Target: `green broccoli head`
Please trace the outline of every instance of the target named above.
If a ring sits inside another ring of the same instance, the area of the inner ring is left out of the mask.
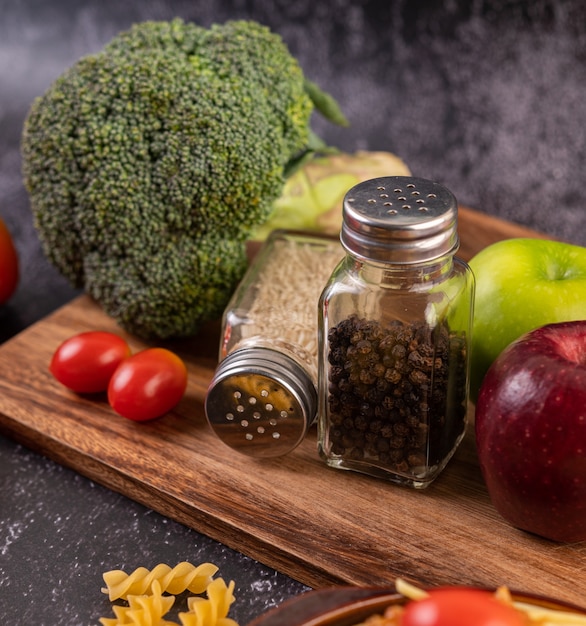
[[[268,218],[283,188],[286,167],[311,144],[310,120],[315,98],[307,92],[303,72],[279,36],[255,22],[230,22],[207,29],[178,19],[170,22],[143,22],[114,38],[101,52],[82,58],[62,75],[32,105],[25,123],[22,142],[24,180],[30,197],[35,223],[46,256],[75,286],[86,289],[124,328],[141,336],[163,338],[194,334],[202,323],[220,314],[245,269],[245,242],[252,230]]]
[[[89,253],[84,260],[87,277],[86,291],[99,302],[107,302],[109,312],[120,324],[138,336],[162,338],[195,334],[203,321],[219,318],[235,286],[240,279],[247,266],[246,246],[241,242],[216,235],[207,235],[197,239],[186,233],[156,245],[146,254],[137,254],[109,259],[98,253]]]

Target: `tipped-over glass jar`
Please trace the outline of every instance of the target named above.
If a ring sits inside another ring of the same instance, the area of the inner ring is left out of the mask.
[[[436,183],[414,177],[383,177],[360,183],[345,194],[341,240],[347,254],[332,275],[321,296],[319,330],[318,446],[320,454],[331,467],[358,471],[419,489],[428,486],[444,468],[464,435],[467,411],[470,334],[473,314],[474,278],[468,266],[455,256],[459,243],[457,228],[457,202],[451,192]]]
[[[315,420],[317,409],[317,377],[318,361],[317,328],[319,296],[327,279],[344,254],[338,240],[287,231],[274,231],[263,245],[231,299],[223,315],[219,354],[219,364],[207,393],[205,406],[208,422],[220,439],[237,451],[256,457],[275,457],[288,453],[300,443]]]

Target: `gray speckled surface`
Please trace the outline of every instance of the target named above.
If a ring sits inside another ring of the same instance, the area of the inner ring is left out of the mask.
[[[97,624],[100,617],[113,617],[110,600],[100,591],[103,585],[102,572],[111,569],[122,569],[129,572],[140,566],[151,567],[159,563],[175,564],[185,560],[197,564],[210,561],[219,567],[219,573],[226,581],[235,580],[237,601],[230,615],[244,624],[264,610],[307,588],[279,573],[196,532],[37,455],[0,436],[0,615],[2,624],[46,626],[73,626]],[[171,616],[176,617],[177,610],[186,610],[186,594],[179,596]]]
[[[76,295],[40,255],[20,174],[19,138],[29,102],[79,56],[99,49],[118,31],[141,19],[166,19],[176,15],[205,24],[230,18],[256,18],[281,34],[309,76],[337,96],[353,126],[343,131],[319,122],[314,127],[327,140],[347,150],[380,149],[395,152],[405,160],[416,175],[438,180],[454,191],[461,202],[485,212],[509,219],[586,246],[586,192],[583,173],[586,163],[586,8],[582,0],[486,0],[482,1],[336,0],[327,1],[181,0],[52,0],[1,0],[0,5],[0,214],[12,231],[20,256],[23,277],[15,297],[0,309],[0,342],[7,339]],[[224,577],[238,584],[233,616],[244,624],[267,608],[307,588],[271,570],[15,444],[0,434],[0,623],[58,626],[96,624],[99,617],[109,613],[109,602],[100,592],[102,570],[192,559],[215,561]]]

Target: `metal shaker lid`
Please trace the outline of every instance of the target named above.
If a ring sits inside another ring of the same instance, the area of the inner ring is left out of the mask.
[[[364,260],[410,264],[429,261],[457,250],[459,243],[457,228],[457,201],[453,194],[440,184],[422,178],[399,176],[374,178],[356,185],[347,192],[343,205],[343,223],[340,237],[342,245],[352,254]]]
[[[237,451],[254,457],[265,458],[282,456],[295,448],[303,439],[315,419],[317,408],[317,393],[314,384],[305,370],[294,360],[281,352],[262,347],[238,349],[226,357],[219,365],[210,384],[205,401],[205,410],[208,423],[223,442]]]

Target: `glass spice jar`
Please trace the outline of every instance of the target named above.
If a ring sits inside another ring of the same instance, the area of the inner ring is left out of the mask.
[[[262,246],[223,313],[218,365],[206,395],[205,406],[207,420],[220,439],[237,451],[256,457],[275,457],[288,453],[300,443],[315,420],[317,411],[317,391],[318,349],[317,338],[318,300],[324,285],[334,268],[345,255],[338,239],[280,230],[273,232]]]
[[[465,432],[468,394],[470,335],[473,314],[474,278],[469,266],[455,256],[459,243],[457,228],[457,203],[452,193],[437,183],[415,177],[382,177],[358,184],[346,194],[343,207],[343,223],[340,238],[347,255],[333,273],[322,294],[319,309],[319,334],[318,451],[329,466],[366,473],[415,488],[425,488],[438,476],[455,451]]]

